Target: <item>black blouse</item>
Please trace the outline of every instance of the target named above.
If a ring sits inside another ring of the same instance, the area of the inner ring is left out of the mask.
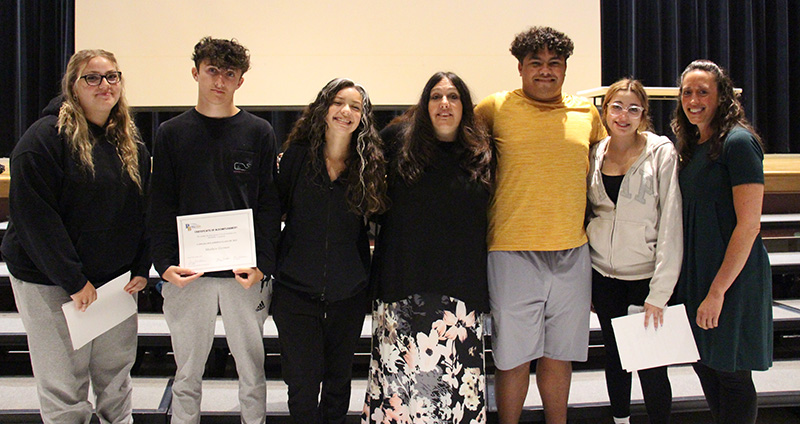
[[[456,143],[439,142],[435,159],[414,184],[408,185],[399,178],[390,179],[388,192],[391,202],[390,210],[382,216],[372,265],[371,280],[375,287],[377,297],[386,302],[394,302],[418,293],[428,293],[446,295],[464,301],[471,310],[488,311],[487,264],[487,248],[486,239],[489,192],[480,182],[470,180],[469,174],[461,168],[459,161],[461,149]]]

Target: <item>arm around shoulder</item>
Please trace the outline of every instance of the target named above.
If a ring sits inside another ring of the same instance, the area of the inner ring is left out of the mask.
[[[496,96],[495,94],[488,96],[480,101],[475,107],[475,115],[486,127],[490,134],[493,134],[494,116],[495,112]]]

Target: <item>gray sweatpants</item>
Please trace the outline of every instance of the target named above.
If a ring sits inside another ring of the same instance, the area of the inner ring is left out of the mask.
[[[136,357],[137,327],[138,322],[136,314],[77,350],[73,350],[68,330],[61,306],[72,299],[60,286],[49,286],[25,282],[10,276],[16,304],[26,331],[34,376],[36,381],[42,419],[46,423],[89,423],[92,413],[92,406],[88,399],[90,379],[96,399],[96,413],[102,423],[132,423],[132,388],[130,370]]]
[[[218,308],[221,313],[228,345],[234,357],[239,378],[239,398],[242,423],[264,423],[266,419],[266,385],[264,367],[263,326],[268,314],[270,295],[268,286],[257,284],[246,290],[233,278],[201,277],[182,288],[166,282],[161,289],[164,300],[163,309],[170,332],[177,368],[173,385],[172,424],[199,423],[202,392],[202,377],[214,337],[214,332]]]

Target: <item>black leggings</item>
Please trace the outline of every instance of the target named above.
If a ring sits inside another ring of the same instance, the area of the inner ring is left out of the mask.
[[[278,330],[281,349],[281,363],[282,375],[288,387],[288,404],[291,417],[295,423],[309,423],[342,424],[346,421],[350,403],[352,366],[356,345],[359,339],[368,304],[365,290],[354,297],[333,303],[328,303],[313,299],[309,295],[286,287],[277,282],[274,287],[272,310],[274,321]]]
[[[627,315],[629,305],[643,305],[649,291],[649,280],[626,281],[605,277],[593,270],[592,293],[592,301],[601,326],[606,354],[606,364],[605,368],[606,382],[613,415],[618,418],[630,416],[630,405],[632,378],[630,373],[624,370],[621,365],[615,337],[611,323],[612,318]],[[668,423],[671,411],[672,394],[666,366],[638,371],[649,421],[654,424]]]
[[[745,370],[730,372],[718,371],[700,363],[694,363],[693,367],[700,380],[705,396],[715,423],[720,424],[755,424],[757,415],[757,395],[752,378],[751,371]]]

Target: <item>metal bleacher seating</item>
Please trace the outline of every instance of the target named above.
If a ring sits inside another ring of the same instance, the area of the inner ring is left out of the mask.
[[[765,162],[767,183],[762,222],[762,234],[769,252],[773,269],[774,293],[775,364],[769,371],[753,373],[761,407],[800,407],[800,155],[781,155],[787,157],[773,158],[771,154]],[[134,370],[134,414],[137,422],[168,423],[171,396],[170,385],[174,370],[169,333],[161,311],[161,298],[155,287],[159,277],[151,271],[150,285],[139,295],[139,351]],[[39,422],[37,397],[29,362],[25,332],[15,308],[5,263],[0,262],[0,422]],[[203,422],[238,422],[238,407],[236,373],[225,341],[223,323],[218,319],[215,341],[204,378]],[[570,418],[587,420],[608,416],[608,401],[602,367],[604,356],[598,322],[593,315],[591,324],[590,357],[588,363],[576,363],[570,395]],[[288,422],[286,387],[280,378],[278,335],[271,316],[265,325],[264,342],[267,354],[266,368],[268,381],[268,422]],[[670,367],[675,412],[707,410],[699,383],[689,365]],[[351,398],[350,419],[355,423],[363,405],[370,341],[371,319],[366,317],[354,367],[353,393]],[[544,421],[536,380],[532,379],[523,414],[523,421]],[[490,412],[495,411],[492,372],[491,337],[487,335],[487,382]],[[633,383],[632,414],[645,414],[642,396],[638,383]],[[0,179],[0,214],[4,214],[3,189]],[[0,223],[0,237],[5,229],[5,223]],[[780,172],[771,174],[772,167],[779,168]]]

